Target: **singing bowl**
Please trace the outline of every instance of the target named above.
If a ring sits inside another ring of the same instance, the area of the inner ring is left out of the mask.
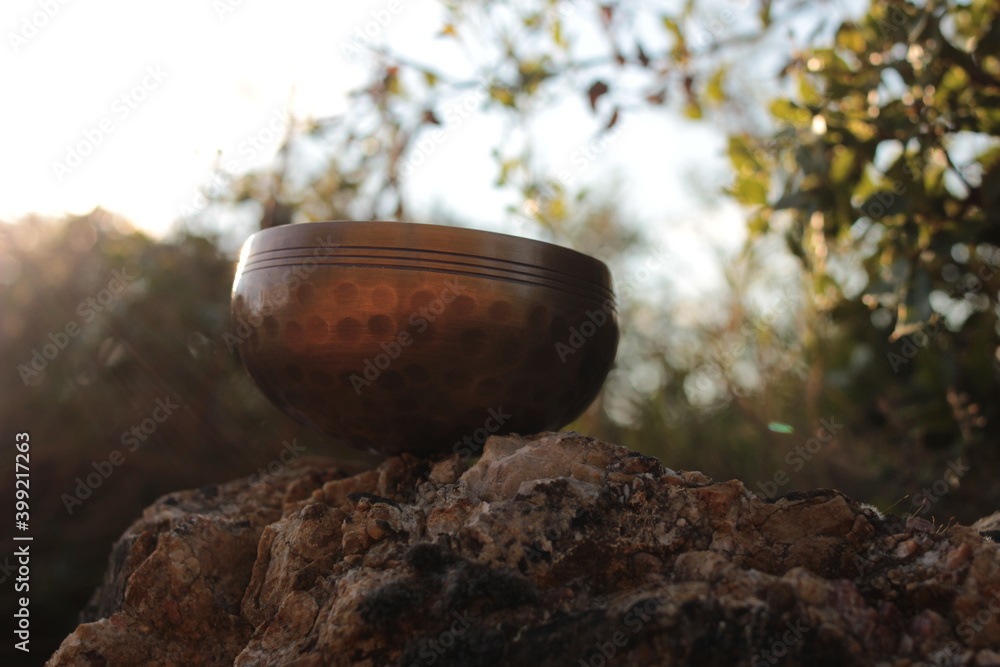
[[[477,453],[489,434],[530,433],[561,428],[581,414],[596,397],[615,359],[619,333],[609,270],[601,261],[564,247],[503,234],[427,224],[367,221],[302,223],[266,229],[251,236],[243,246],[232,293],[234,328],[241,360],[262,392],[292,418],[351,446],[387,454]]]

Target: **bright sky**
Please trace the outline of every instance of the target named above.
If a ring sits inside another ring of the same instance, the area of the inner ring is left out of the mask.
[[[348,91],[364,80],[363,62],[344,58],[341,46],[389,6],[390,0],[332,3],[253,0],[182,0],[163,5],[110,0],[8,0],[0,17],[0,87],[8,101],[0,129],[0,182],[7,184],[0,199],[0,218],[8,220],[29,212],[52,214],[86,212],[98,205],[120,213],[154,234],[165,233],[183,205],[192,205],[219,151],[237,173],[269,163],[279,143],[287,104],[298,117],[335,115],[346,110]],[[601,182],[617,169],[628,166],[627,209],[651,220],[690,207],[682,196],[664,197],[664,184],[681,183],[681,165],[722,163],[722,137],[710,128],[660,116],[629,126],[607,149],[601,162],[580,170],[580,182]],[[496,169],[487,157],[496,139],[496,119],[476,117],[453,129],[423,167],[414,173],[409,189],[418,208],[443,207],[473,225],[496,226],[509,199],[491,189]],[[433,0],[398,0],[401,8],[378,37],[400,45],[426,44],[442,26],[438,6]],[[567,164],[588,139],[588,116],[579,105],[549,115],[550,160],[555,169]],[[729,224],[722,236],[734,233]]]
[[[365,80],[365,59],[348,59],[342,51],[359,29],[375,27],[376,38],[425,63],[445,68],[457,61],[436,36],[443,24],[439,0],[362,0],[336,3],[299,0],[181,0],[160,4],[120,0],[6,0],[0,15],[0,87],[6,102],[0,127],[0,221],[31,214],[85,213],[97,206],[119,213],[156,237],[168,232],[183,210],[195,206],[217,163],[233,175],[267,166],[279,146],[289,110],[297,118],[338,116],[348,110],[348,92]],[[695,304],[690,317],[705,317],[704,297],[723,284],[718,249],[728,254],[740,246],[745,234],[745,217],[734,204],[706,206],[704,193],[716,191],[728,177],[724,132],[706,122],[693,122],[661,109],[630,114],[597,158],[581,164],[579,153],[594,138],[594,119],[579,95],[543,113],[532,128],[537,158],[553,178],[569,168],[575,184],[598,189],[619,180],[620,210],[629,222],[646,228],[659,246],[650,251],[671,257],[661,268],[674,294]],[[513,195],[495,190],[496,165],[489,155],[502,135],[498,117],[478,112],[459,123],[447,124],[444,138],[405,183],[411,209],[426,220],[439,210],[469,226],[535,237],[540,230],[505,212]],[[721,12],[748,8],[746,0],[706,0],[707,15],[717,17],[715,38],[748,25]],[[741,76],[755,92],[768,89],[766,67]],[[656,302],[655,284],[643,286],[647,301]],[[635,282],[633,275],[617,275],[618,282]],[[663,36],[662,27],[645,31]]]
[[[354,25],[363,21],[368,3],[267,2],[263,0],[183,0],[162,5],[114,0],[74,1],[20,0],[6,3],[0,22],[4,40],[0,53],[0,88],[6,92],[5,121],[0,127],[0,181],[7,185],[0,203],[0,216],[8,218],[31,211],[50,213],[87,211],[99,204],[123,214],[150,231],[163,232],[210,174],[218,150],[241,171],[267,163],[281,138],[268,127],[282,129],[285,105],[291,100],[297,114],[330,114],[344,111],[347,90],[361,80],[361,70],[346,66],[336,47]],[[76,147],[91,154],[76,159],[70,152]]]

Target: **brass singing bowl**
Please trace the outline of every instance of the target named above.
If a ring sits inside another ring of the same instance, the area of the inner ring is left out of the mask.
[[[502,234],[443,226],[397,222],[343,221],[298,224],[267,229],[250,236],[242,251],[232,293],[234,330],[243,363],[261,390],[289,416],[349,445],[388,454],[457,452],[475,456],[489,434],[530,433],[561,428],[581,414],[596,397],[613,363],[620,334],[608,267],[594,258],[560,246]]]

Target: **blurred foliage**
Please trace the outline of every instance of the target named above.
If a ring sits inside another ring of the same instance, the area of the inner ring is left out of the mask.
[[[827,2],[760,0],[678,3],[669,11],[655,4],[574,0],[447,1],[442,4],[439,39],[462,53],[445,72],[384,46],[368,52],[371,75],[342,117],[294,120],[273,169],[234,180],[186,229],[208,229],[232,209],[256,216],[262,227],[320,219],[414,219],[408,187],[425,143],[465,113],[500,118],[503,126],[492,154],[496,186],[512,195],[505,225],[591,253],[608,262],[616,276],[623,334],[618,360],[600,400],[572,427],[662,458],[664,465],[742,479],[756,493],[831,486],[901,514],[919,509],[923,488],[943,479],[949,491],[925,509],[928,518],[974,520],[1000,506],[999,322],[1000,22],[995,1],[874,2],[856,17]],[[40,613],[55,619],[50,638],[61,639],[99,577],[110,542],[155,495],[248,474],[274,459],[286,439],[331,451],[331,445],[301,430],[260,396],[224,342],[233,259],[220,250],[219,239],[187,231],[157,244],[112,214],[100,210],[63,221],[31,219],[0,227],[0,348],[6,361],[1,422],[32,433],[33,508],[49,589],[39,595]],[[691,298],[683,257],[651,243],[649,228],[671,220],[637,220],[626,211],[616,185],[596,192],[544,167],[531,130],[534,119],[570,98],[593,116],[593,133],[579,138],[581,147],[610,138],[640,112],[669,114],[720,127],[727,134],[731,177],[723,186],[705,188],[703,217],[727,197],[744,207],[748,240],[737,254],[718,251],[719,287]],[[121,443],[124,433],[150,416],[157,400],[173,396],[182,405],[70,516],[62,499]],[[17,371],[73,321],[80,330],[37,376]],[[79,309],[110,286],[116,271],[137,277],[89,322]],[[814,452],[801,449],[826,423],[837,432]],[[972,469],[959,479],[947,466],[960,457]],[[459,225],[445,212],[426,221]],[[361,456],[333,446],[337,456]]]
[[[98,209],[91,214],[60,221],[29,219],[0,227],[0,345],[5,371],[0,378],[0,420],[12,442],[13,433],[25,431],[30,434],[30,534],[34,536],[31,585],[34,651],[53,650],[70,629],[104,571],[110,546],[146,505],[168,491],[202,486],[254,473],[276,459],[286,441],[309,448],[323,440],[295,425],[261,396],[222,337],[229,329],[229,294],[235,267],[233,259],[220,253],[212,239],[183,234],[170,242],[155,242],[118,217]],[[0,497],[13,508],[14,474],[0,479]],[[124,460],[117,466],[108,462],[116,450]],[[176,409],[156,412],[159,401]],[[8,522],[1,532],[9,539],[13,526]],[[13,604],[14,596],[4,596],[4,605]]]
[[[457,56],[447,72],[384,45],[370,50],[370,78],[345,116],[309,121],[285,143],[281,166],[270,174],[253,174],[235,187],[235,200],[270,200],[291,210],[288,220],[408,216],[407,179],[424,162],[427,142],[456,127],[470,105],[506,124],[493,151],[497,186],[514,194],[509,216],[544,237],[598,255],[626,285],[651,252],[643,224],[626,224],[614,191],[592,192],[542,168],[530,129],[538,115],[573,96],[594,116],[594,135],[579,138],[583,146],[613,134],[635,112],[657,109],[726,128],[733,177],[722,190],[747,209],[748,240],[741,254],[719,257],[725,288],[694,303],[676,296],[685,276],[668,273],[665,285],[644,284],[622,298],[624,334],[618,362],[600,402],[580,421],[580,428],[662,457],[670,465],[763,482],[789,467],[790,453],[832,416],[846,426],[822,452],[823,465],[806,466],[780,491],[833,484],[897,511],[917,510],[921,487],[941,478],[959,457],[974,468],[968,476],[948,478],[950,492],[925,513],[971,519],[1000,504],[1000,484],[994,481],[998,457],[998,248],[1000,23],[995,2],[873,0],[866,12],[852,17],[839,5],[798,1],[683,2],[670,10],[642,3],[533,0],[486,3],[458,0],[442,3],[441,41],[453,43]],[[322,151],[327,161],[306,160]]]
[[[801,262],[815,309],[810,325],[819,335],[808,351],[809,364],[824,377],[822,403],[849,419],[854,431],[866,434],[880,477],[912,487],[940,477],[948,461],[960,458],[973,469],[947,505],[970,518],[969,503],[982,512],[997,506],[1000,495],[995,472],[1000,462],[998,383],[1000,323],[996,296],[1000,283],[1000,8],[995,2],[981,0],[970,2],[876,2],[867,16],[839,24],[830,43],[793,53],[780,72],[790,94],[770,103],[777,128],[767,136],[732,135],[729,152],[738,174],[732,190],[753,212],[749,224],[756,237],[779,233]]]

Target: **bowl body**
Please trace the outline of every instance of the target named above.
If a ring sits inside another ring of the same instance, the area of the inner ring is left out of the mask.
[[[245,244],[233,288],[232,307],[237,343],[243,363],[262,391],[291,417],[350,445],[387,454],[447,452],[476,455],[490,433],[554,431],[576,418],[594,400],[614,361],[619,334],[610,274],[604,264],[588,256],[551,244],[489,232],[422,224],[368,221],[308,223],[267,229],[251,236]]]

